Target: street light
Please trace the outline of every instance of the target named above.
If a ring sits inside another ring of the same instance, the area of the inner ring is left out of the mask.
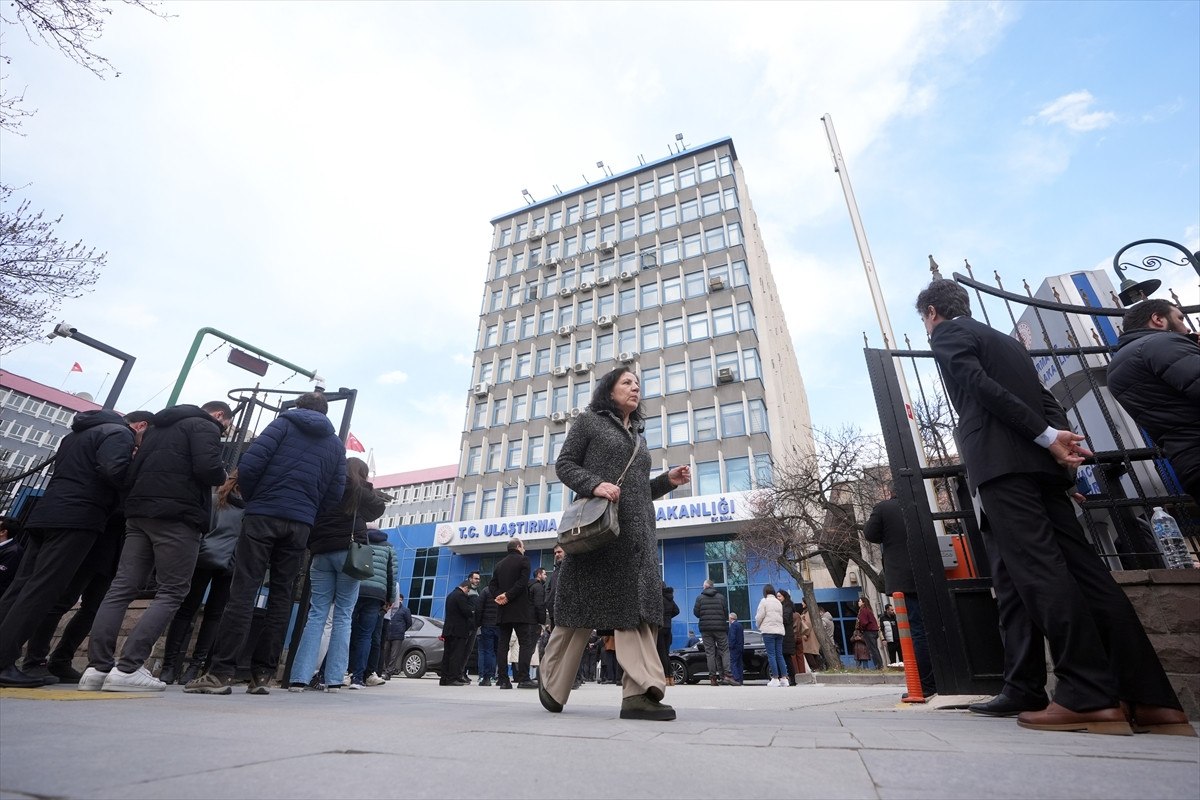
[[[1144,300],[1161,286],[1161,281],[1154,279],[1136,282],[1125,276],[1125,270],[1129,267],[1135,267],[1147,271],[1156,271],[1165,263],[1177,266],[1184,266],[1190,263],[1200,276],[1200,256],[1189,251],[1182,245],[1173,241],[1161,239],[1144,239],[1132,242],[1121,248],[1113,258],[1113,268],[1119,280],[1119,298],[1124,306],[1128,306]],[[1147,244],[1162,244],[1176,249],[1184,254],[1184,260],[1176,261],[1157,255],[1150,255],[1142,258],[1141,263],[1121,262],[1121,256],[1130,249]]]

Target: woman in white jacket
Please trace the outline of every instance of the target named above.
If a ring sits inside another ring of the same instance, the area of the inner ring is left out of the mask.
[[[786,676],[787,672],[783,654],[783,643],[784,629],[782,605],[773,586],[768,584],[763,587],[763,597],[756,610],[756,623],[766,647],[771,678],[768,685],[788,686]]]

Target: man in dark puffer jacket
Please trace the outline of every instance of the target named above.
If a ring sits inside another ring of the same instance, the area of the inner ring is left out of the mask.
[[[43,685],[43,680],[25,675],[14,665],[20,650],[68,585],[119,501],[119,492],[132,456],[135,435],[119,414],[112,410],[84,411],[75,416],[70,432],[62,441],[56,454],[55,470],[42,497],[25,523],[29,534],[29,544],[15,578],[0,603],[0,686],[27,687]]]
[[[250,694],[268,694],[268,682],[276,670],[292,605],[291,587],[301,567],[309,534],[319,511],[332,511],[341,501],[345,485],[346,465],[345,448],[327,417],[328,403],[322,393],[316,392],[299,395],[294,408],[285,411],[262,431],[242,456],[238,464],[239,487],[246,502],[241,536],[238,541],[230,593],[214,647],[209,671],[185,685],[185,693],[230,694],[239,652],[246,643],[252,648]],[[265,622],[256,641],[247,643],[255,600],[269,566],[270,572],[269,593]]]
[[[1167,456],[1184,486],[1185,491],[1200,503],[1200,342],[1187,328],[1181,309],[1167,301],[1150,299],[1137,304],[1126,312],[1116,352],[1108,368],[1108,386],[1113,395],[1140,426],[1146,430]]]
[[[78,683],[81,691],[161,691],[166,687],[143,667],[189,590],[201,539],[211,520],[211,488],[224,482],[226,474],[221,458],[220,436],[232,418],[232,410],[225,402],[213,401],[202,406],[180,405],[156,413],[129,470],[129,493],[125,501],[126,533],[117,572],[92,624],[88,649],[89,665]],[[127,637],[119,658],[115,657],[116,642],[126,611],[153,571],[158,578],[155,596]]]
[[[711,580],[706,580],[694,604],[693,614],[697,617],[707,659],[711,685],[735,685],[729,665],[728,636],[728,608],[726,599],[724,594],[716,590]]]

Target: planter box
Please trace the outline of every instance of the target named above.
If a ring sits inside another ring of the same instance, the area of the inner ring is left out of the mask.
[[[1172,683],[1185,711],[1192,720],[1200,719],[1200,569],[1155,569],[1114,572],[1113,576],[1130,599]]]

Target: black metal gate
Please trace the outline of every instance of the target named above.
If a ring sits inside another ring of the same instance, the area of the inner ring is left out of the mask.
[[[1100,273],[1078,273],[1047,280],[1036,295],[1026,282],[1024,296],[1005,291],[997,274],[995,287],[956,272],[953,279],[974,292],[973,317],[1023,340],[1043,381],[1062,404],[1075,431],[1084,435],[1095,457],[1079,470],[1080,520],[1098,554],[1115,570],[1163,567],[1163,561],[1148,523],[1152,507],[1163,506],[1176,517],[1193,553],[1200,552],[1200,510],[1184,493],[1168,462],[1107,392],[1106,372],[1124,310]],[[865,349],[865,355],[897,497],[904,507],[905,526],[921,535],[909,537],[910,554],[940,694],[982,694],[997,692],[1002,685],[1003,652],[988,560],[964,470],[949,432],[957,425],[956,415],[940,390],[941,380],[930,350],[913,348],[906,338],[907,349]],[[952,546],[960,562],[954,571],[943,568],[942,552]],[[912,432],[914,419],[921,432],[926,458],[922,459]],[[1200,306],[1183,307],[1189,327],[1197,329],[1190,315],[1200,313]],[[1063,292],[1081,297],[1083,304],[1061,302]],[[900,382],[916,388],[908,403]],[[997,305],[1003,309],[995,322],[990,318]]]

